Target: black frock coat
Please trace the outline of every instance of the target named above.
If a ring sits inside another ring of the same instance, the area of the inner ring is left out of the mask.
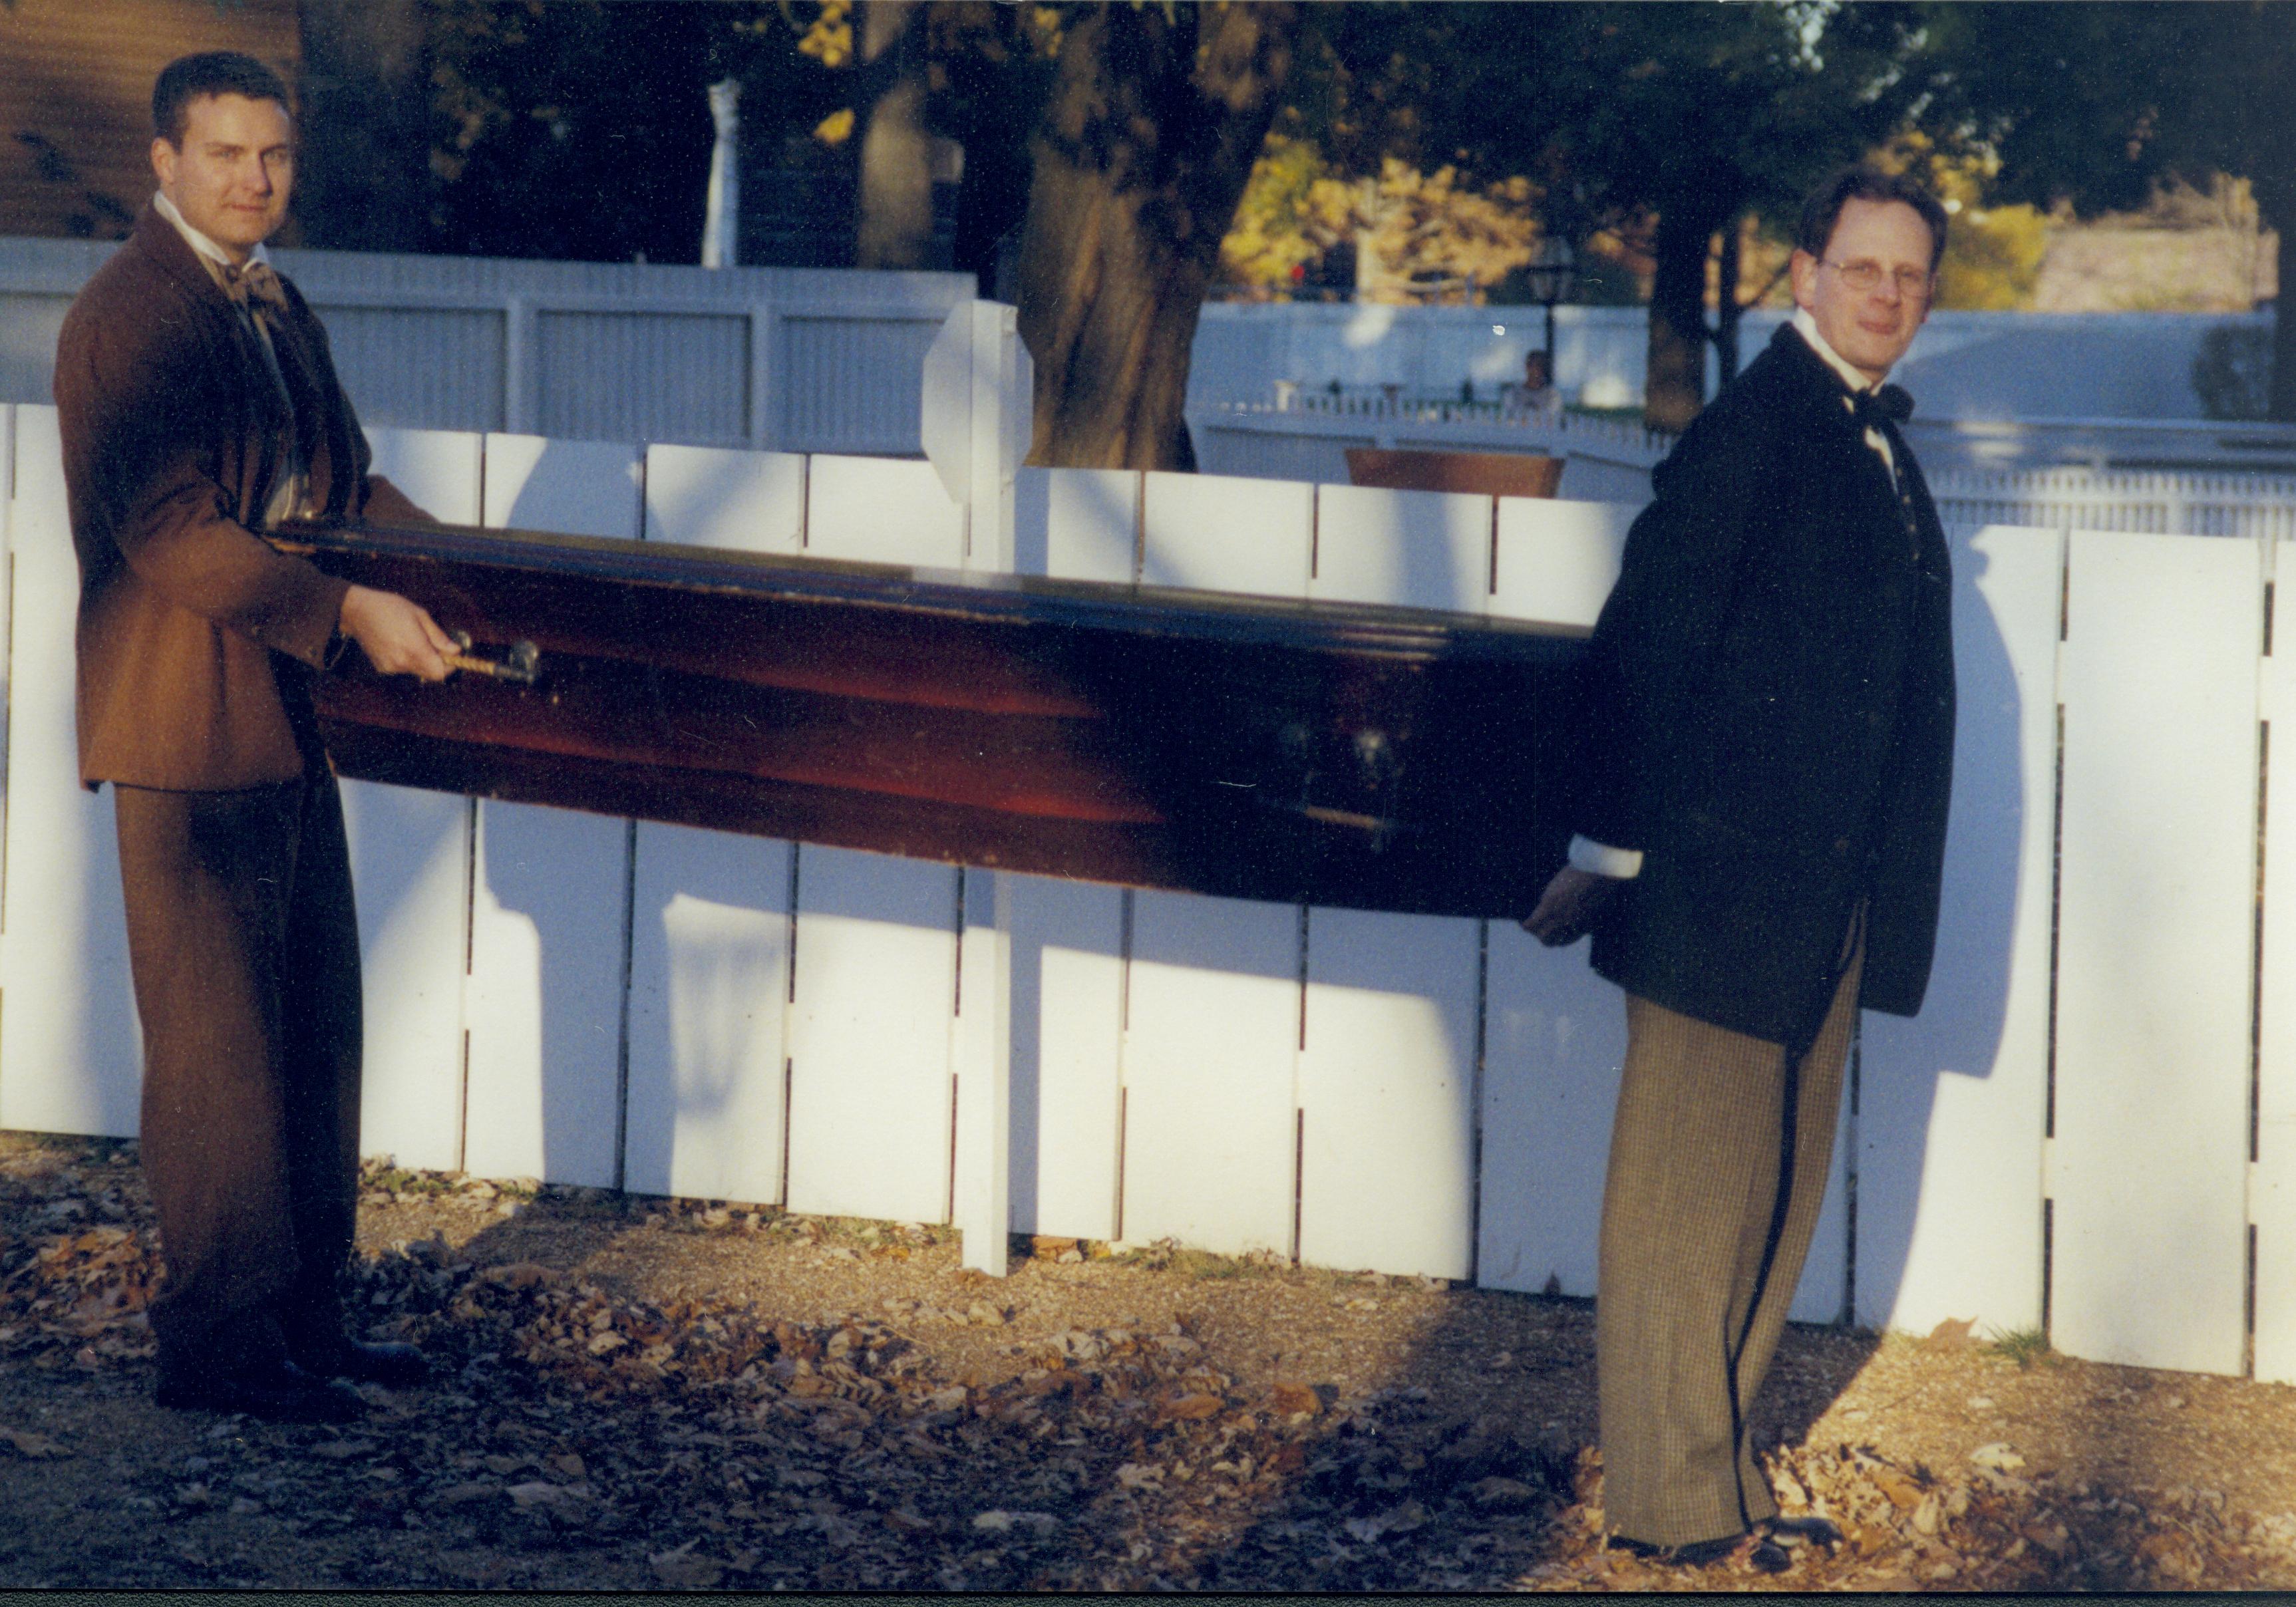
[[[1620,576],[1595,625],[1583,685],[1587,740],[1573,824],[1594,840],[1645,851],[1644,865],[1595,924],[1594,968],[1634,994],[1697,1019],[1775,1042],[1793,1043],[1813,1030],[1829,998],[1851,914],[1862,898],[1869,909],[1861,1005],[1910,1016],[1923,1003],[1936,938],[1953,743],[1954,697],[1948,546],[1931,501],[1904,438],[1887,423],[1903,493],[1849,412],[1839,375],[1789,325],[1702,414],[1653,474],[1655,498],[1630,528]]]

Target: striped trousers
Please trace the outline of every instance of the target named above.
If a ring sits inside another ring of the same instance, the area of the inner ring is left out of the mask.
[[[1840,979],[1824,1018],[1802,1051],[1718,1028],[1628,995],[1628,1043],[1611,1147],[1600,1237],[1597,1353],[1606,1521],[1615,1534],[1657,1546],[1681,1546],[1734,1535],[1775,1514],[1775,1497],[1751,1455],[1751,1409],[1782,1333],[1826,1188],[1863,956],[1862,920],[1852,925]]]

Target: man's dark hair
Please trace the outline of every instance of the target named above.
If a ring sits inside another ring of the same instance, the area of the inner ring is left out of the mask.
[[[1852,167],[1841,169],[1812,192],[1802,207],[1795,245],[1813,257],[1823,258],[1844,206],[1852,200],[1882,203],[1896,202],[1910,206],[1929,227],[1932,239],[1931,270],[1935,272],[1946,249],[1948,214],[1938,200],[1913,178],[1866,167]]]
[[[171,61],[160,72],[152,95],[154,135],[179,148],[184,136],[190,102],[203,96],[235,94],[252,100],[274,100],[291,111],[286,86],[277,73],[252,56],[239,52],[217,51],[186,55]]]

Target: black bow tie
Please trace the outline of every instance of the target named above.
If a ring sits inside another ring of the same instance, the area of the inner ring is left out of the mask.
[[[283,314],[286,310],[285,296],[275,270],[266,262],[251,260],[242,265],[225,266],[222,271],[226,294],[237,305]]]
[[[1902,387],[1886,383],[1875,390],[1857,390],[1849,393],[1854,418],[1860,427],[1877,428],[1886,423],[1903,423],[1911,417],[1914,410],[1914,399]]]

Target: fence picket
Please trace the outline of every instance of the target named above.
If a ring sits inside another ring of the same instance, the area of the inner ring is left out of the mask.
[[[2267,742],[2260,959],[2257,970],[2258,1042],[2257,1090],[2250,1214],[2254,1237],[2253,1365],[2258,1379],[2296,1383],[2296,787],[2290,754],[2296,750],[2296,638],[2291,638],[2284,609],[2276,607],[2270,653],[2263,659],[2260,683],[2263,713],[2271,726]],[[2290,537],[2281,537],[2271,569],[2276,597],[2283,575],[2296,577]],[[2273,747],[2277,746],[2277,775],[2273,775]]]
[[[1296,1059],[1301,1022],[1301,912],[1298,907],[1144,890],[1135,893],[1125,1054],[1122,1233],[1134,1241],[1169,1236],[1224,1251],[1291,1249],[1295,1197]],[[1143,488],[1142,578],[1147,582],[1301,597],[1308,585],[1314,488],[1307,485],[1150,472]]]
[[[791,921],[789,895],[792,846],[657,823],[640,823],[635,845],[625,1186],[637,1193],[764,1203],[782,1203]]]
[[[1300,1059],[1300,1256],[1316,1264],[1452,1278],[1472,1275],[1475,1069],[1481,933],[1480,922],[1315,908],[1309,912],[1303,1051]],[[1313,597],[1480,612],[1489,592],[1492,497],[1324,486],[1318,488]]]
[[[1548,952],[1512,922],[1493,920],[1489,924],[1484,1022],[1478,1281],[1487,1287],[1592,1295],[1595,1291],[1597,1229],[1609,1134],[1625,1046],[1623,1010],[1617,990],[1587,970],[1584,947]],[[1616,576],[1631,506],[1506,498],[1497,504],[1492,615],[1590,627]]]
[[[623,955],[627,925],[628,825],[623,821],[529,805],[483,800],[477,805],[466,1027],[469,1033],[464,1164],[472,1172],[599,1186],[612,1185],[619,1173],[616,1143],[621,1103]],[[486,441],[483,522],[488,526],[633,538],[639,534],[642,460],[630,446],[493,434]]]
[[[1922,1013],[1912,1021],[1869,1013],[1863,1019],[1859,1063],[1856,1314],[1859,1323],[1925,1332],[1952,1316],[2005,1332],[2038,1327],[2042,1315],[2042,1146],[2047,1089],[2052,838],[2054,826],[2057,648],[2062,541],[2059,532],[2001,527],[1956,540],[1956,750],[1942,910],[1934,969]]]
[[[2259,555],[2255,544],[2081,531],[2069,538],[2068,630],[2062,660],[2063,786],[2054,1107],[2052,1330],[2065,1350],[2090,1359],[2235,1373],[2243,1367],[2248,1105],[2258,734],[2256,660],[2262,633]]]
[[[947,866],[801,844],[798,858],[791,1042],[789,1204],[792,1209],[940,1222],[949,1214],[959,873]],[[930,463],[816,455],[809,462],[807,552],[817,556],[958,568],[964,556],[964,508],[949,501]]]
[[[1311,1264],[1457,1279],[1472,1276],[1476,1067],[1480,922],[1466,920],[1317,908],[1309,910],[1304,1031],[1299,1074],[1300,1139],[1299,1256]]]
[[[1011,1226],[1017,1232],[1106,1239],[1117,1234],[1126,955],[1123,945],[1128,896],[1121,889],[1002,872],[1012,919]],[[1016,483],[1018,570],[1055,578],[1128,583],[1136,573],[1141,474],[1135,471],[1022,469]]]
[[[793,846],[785,842],[638,821],[633,840],[625,1185],[636,1192],[769,1203],[783,1201]],[[793,455],[658,445],[647,448],[644,537],[655,541],[788,554],[802,550],[807,460]]]
[[[111,790],[91,794],[79,786],[74,716],[74,629],[79,581],[67,519],[56,410],[28,405],[13,408],[13,466],[6,548],[11,565],[6,791],[6,861],[0,885],[5,914],[0,973],[7,1008],[0,1011],[0,1127],[129,1136],[136,1130],[141,1083],[141,1043],[129,981]]]

